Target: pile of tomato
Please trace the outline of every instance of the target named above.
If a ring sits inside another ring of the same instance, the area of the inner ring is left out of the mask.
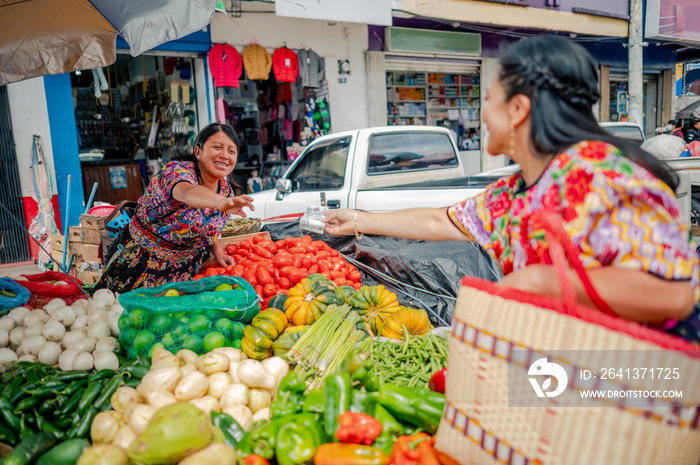
[[[223,267],[216,265],[209,266],[192,279],[199,279],[205,276],[222,275],[242,277],[254,287],[256,292],[263,300],[263,309],[274,295],[286,294],[287,290],[311,274],[320,273],[338,285],[349,285],[359,289],[361,285],[361,274],[356,267],[350,264],[335,250],[322,241],[318,240],[314,241],[310,236],[292,237],[275,241],[269,240],[262,235],[256,235],[239,243],[227,246],[225,253],[233,257],[236,264]]]

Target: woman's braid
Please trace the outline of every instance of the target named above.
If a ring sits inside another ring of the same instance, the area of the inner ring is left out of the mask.
[[[573,106],[581,108],[590,107],[596,103],[599,98],[599,93],[597,89],[580,83],[562,80],[551,72],[548,68],[535,63],[530,62],[522,64],[522,68],[518,74],[525,85],[536,91],[547,89],[555,93],[563,100]]]

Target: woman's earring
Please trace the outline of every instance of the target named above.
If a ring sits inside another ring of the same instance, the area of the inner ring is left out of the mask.
[[[509,127],[510,131],[510,135],[509,148],[508,156],[512,159],[514,155],[515,151],[515,130],[514,126],[512,122],[511,121]]]

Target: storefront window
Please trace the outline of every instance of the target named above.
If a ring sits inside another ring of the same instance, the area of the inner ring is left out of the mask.
[[[479,129],[480,121],[480,84],[478,74],[452,74],[425,72],[388,71],[386,75],[387,95],[387,121],[389,125],[424,125],[443,126],[452,130],[460,148],[463,140],[468,138],[469,128]]]
[[[610,81],[610,121],[626,121],[628,116],[628,102],[627,81]]]

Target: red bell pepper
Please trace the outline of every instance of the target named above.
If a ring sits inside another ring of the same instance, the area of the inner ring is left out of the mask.
[[[338,428],[335,434],[339,441],[345,443],[371,445],[374,441],[382,432],[383,426],[378,420],[371,416],[360,412],[352,412],[348,410],[341,414],[338,420]]]
[[[251,454],[246,457],[242,459],[243,464],[248,465],[270,465],[269,461],[259,455],[255,454]]]
[[[420,433],[412,436],[400,436],[397,440],[392,450],[389,465],[440,465],[436,452],[432,445],[431,438],[427,433]]]

